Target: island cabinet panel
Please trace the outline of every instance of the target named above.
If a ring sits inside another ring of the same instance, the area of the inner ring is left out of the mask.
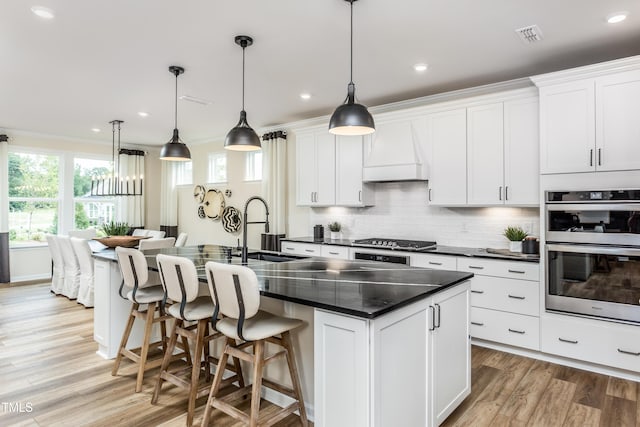
[[[299,242],[283,241],[281,247],[281,251],[288,254],[306,256],[321,256],[321,245],[319,244],[303,243]]]
[[[366,427],[371,425],[369,421],[369,335],[368,320],[315,309],[314,322],[314,366],[315,426],[338,427]]]
[[[466,281],[409,305],[373,319],[363,319],[317,309],[314,316],[315,410],[315,426],[371,426],[382,427],[396,425],[421,427],[438,425],[459,405],[470,392],[470,385],[469,294],[470,284]]]

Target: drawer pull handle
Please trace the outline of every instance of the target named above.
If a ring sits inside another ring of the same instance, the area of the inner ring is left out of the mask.
[[[305,249],[305,252],[311,253],[316,252],[312,249]]]
[[[484,293],[484,291],[476,290],[471,290],[471,293],[482,294]]]
[[[525,274],[525,271],[517,270],[508,269],[509,274],[510,273]]]
[[[294,250],[294,248],[292,247],[285,247],[286,250]]]
[[[559,337],[558,340],[561,342],[573,344],[578,344],[578,342],[577,340],[573,340],[565,339]]]
[[[472,320],[471,324],[473,325],[480,326],[484,326],[484,323],[478,322],[473,322]]]
[[[520,296],[508,294],[508,297],[514,299],[523,300],[527,297],[521,296]]]
[[[442,262],[437,262],[429,261],[428,264],[433,265],[442,265]]]
[[[616,350],[620,353],[636,356],[640,356],[640,352],[635,352],[623,350],[619,348]]]
[[[519,330],[517,330],[509,328],[508,331],[514,333],[521,334],[525,334],[525,331]]]
[[[329,254],[334,255],[339,255],[339,252],[331,252],[330,250]]]
[[[481,266],[474,266],[470,265],[469,267],[470,269],[474,269],[481,270],[485,268]]]

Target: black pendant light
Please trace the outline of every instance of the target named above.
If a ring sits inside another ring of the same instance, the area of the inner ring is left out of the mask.
[[[175,117],[173,134],[171,140],[164,145],[161,150],[160,155],[160,160],[177,161],[187,161],[191,160],[190,152],[187,146],[180,140],[177,125],[177,102],[178,98],[177,94],[178,80],[178,76],[185,72],[184,68],[177,66],[170,66],[169,71],[176,76],[175,93]]]
[[[350,82],[348,85],[348,91],[345,103],[337,107],[330,119],[329,128],[330,133],[338,135],[366,135],[375,132],[375,127],[373,118],[364,105],[355,102],[355,86],[353,82],[353,2],[357,0],[344,0],[350,3],[351,21],[350,41],[351,45],[350,62]]]
[[[252,151],[261,149],[261,144],[260,139],[254,130],[249,125],[246,118],[246,111],[244,110],[245,90],[245,49],[253,44],[253,40],[250,36],[240,35],[235,37],[235,43],[242,47],[242,57],[243,61],[242,72],[242,110],[240,113],[240,119],[237,125],[229,131],[225,139],[224,148],[229,150],[240,151]]]

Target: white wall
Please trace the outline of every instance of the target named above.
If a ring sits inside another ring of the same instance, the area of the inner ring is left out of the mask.
[[[505,227],[511,225],[519,225],[531,235],[539,236],[539,208],[508,208],[504,207],[482,208],[445,208],[428,206],[427,182],[375,183],[375,206],[367,208],[345,208],[335,207],[310,209],[309,216],[310,225],[305,235],[312,235],[313,224],[322,224],[326,226],[329,222],[338,221],[343,225],[342,236],[347,239],[374,237],[419,240],[434,240],[439,244],[452,246],[504,248],[508,248],[508,240],[501,235]]]

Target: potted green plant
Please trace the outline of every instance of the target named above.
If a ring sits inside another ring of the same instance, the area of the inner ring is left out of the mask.
[[[130,228],[129,224],[125,222],[119,222],[112,221],[103,224],[100,229],[105,236],[122,236],[127,235]]]
[[[341,224],[339,222],[335,221],[330,223],[329,223],[328,227],[329,227],[330,233],[330,237],[333,241],[334,240],[340,239]]]
[[[521,227],[517,226],[509,226],[504,230],[503,234],[510,242],[509,250],[512,252],[522,252],[522,241],[527,237],[527,233]]]

